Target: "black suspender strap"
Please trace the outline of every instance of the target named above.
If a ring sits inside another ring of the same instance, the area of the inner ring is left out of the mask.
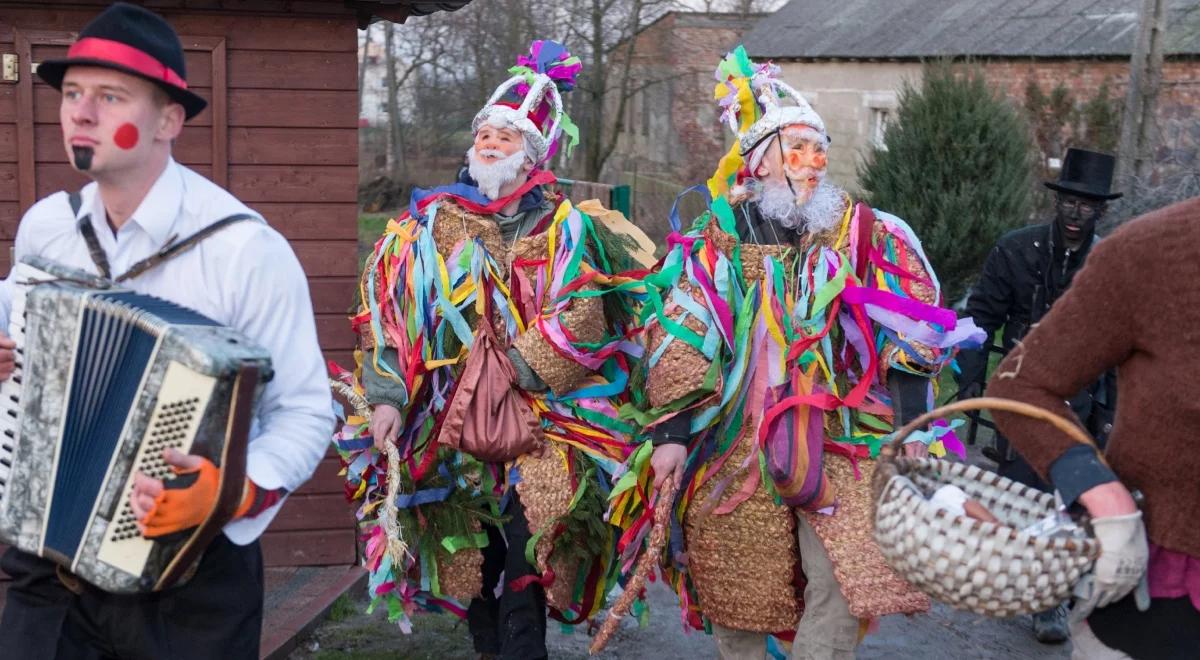
[[[111,280],[111,269],[106,254],[99,242],[93,227],[89,213],[78,219],[77,226],[87,245],[91,257],[101,277]],[[68,194],[68,200],[74,215],[78,216],[82,203],[81,191],[76,191]]]
[[[259,217],[249,214],[235,214],[218,220],[183,239],[169,244],[151,256],[139,261],[133,265],[123,274],[113,280],[119,283],[137,276],[179,255],[213,234],[235,223],[247,220],[257,220]]]
[[[246,220],[258,220],[257,216],[249,214],[233,214],[206,226],[184,239],[176,241],[173,235],[167,245],[154,254],[133,264],[126,272],[114,278],[105,252],[100,244],[91,221],[90,213],[79,219],[77,226],[87,244],[90,255],[101,276],[118,283],[134,278],[179,255],[215,233],[233,224]],[[68,200],[74,213],[77,215],[81,206],[81,193],[75,192],[69,194]]]

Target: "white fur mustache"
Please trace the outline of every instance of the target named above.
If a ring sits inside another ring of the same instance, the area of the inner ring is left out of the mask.
[[[493,158],[504,159],[509,157],[501,151],[497,149],[484,149],[477,151],[477,155],[481,157],[489,157]]]

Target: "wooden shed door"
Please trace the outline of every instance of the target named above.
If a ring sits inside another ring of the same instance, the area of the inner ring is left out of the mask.
[[[24,30],[0,22],[0,52],[17,56],[16,81],[0,82],[0,273],[9,271],[10,250],[21,215],[39,199],[59,190],[75,190],[87,184],[87,178],[73,170],[67,160],[59,123],[60,94],[32,73],[37,62],[65,56],[68,47],[77,37],[71,32]],[[189,123],[174,150],[176,159],[224,187],[228,184],[226,62],[224,37],[182,37],[185,49],[189,88],[209,101],[209,106]]]

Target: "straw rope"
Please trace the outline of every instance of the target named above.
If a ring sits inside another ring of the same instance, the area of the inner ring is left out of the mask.
[[[673,477],[668,475],[659,492],[659,498],[654,511],[654,521],[649,536],[649,541],[639,560],[635,571],[621,595],[610,610],[608,616],[589,648],[589,654],[597,654],[605,647],[618,628],[619,622],[629,611],[642,590],[648,575],[652,572],[660,557],[665,546],[670,524],[670,513],[677,491],[677,486]]]
[[[411,557],[407,543],[403,540],[398,518],[398,508],[396,504],[396,495],[400,489],[401,467],[402,463],[395,443],[387,442],[385,448],[388,466],[387,475],[387,488],[380,517],[387,541],[387,550],[395,566],[403,566],[406,559]],[[359,416],[370,422],[372,413],[369,402],[350,385],[340,380],[330,378],[329,382],[333,390],[345,398]]]

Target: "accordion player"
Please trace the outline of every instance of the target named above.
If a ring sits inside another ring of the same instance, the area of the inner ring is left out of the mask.
[[[16,284],[9,333],[16,344],[17,366],[11,378],[0,385],[4,414],[0,416],[0,541],[51,560],[100,589],[114,593],[141,593],[162,590],[185,579],[211,540],[232,517],[243,494],[248,438],[256,400],[272,374],[269,353],[237,332],[172,302],[120,288],[87,274],[34,257],[17,265],[10,276]],[[172,486],[173,474],[161,455],[168,447],[207,458],[220,469],[219,496],[201,526],[150,541],[140,534],[129,500],[135,474],[141,472]]]

